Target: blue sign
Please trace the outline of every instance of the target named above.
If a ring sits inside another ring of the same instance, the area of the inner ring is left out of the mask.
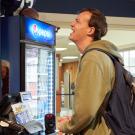
[[[25,39],[28,40],[33,41],[44,44],[50,45],[52,45],[50,46],[55,45],[55,26],[47,24],[43,22],[33,19],[25,17],[25,27],[24,25],[25,33]]]

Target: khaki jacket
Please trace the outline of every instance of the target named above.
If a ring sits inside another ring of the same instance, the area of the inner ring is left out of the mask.
[[[95,121],[97,117],[97,112],[99,108],[102,103],[104,98],[107,93],[107,92],[111,90],[113,86],[115,75],[114,65],[113,64],[110,58],[105,54],[96,50],[92,50],[84,55],[82,59],[80,60],[77,78],[76,83],[75,95],[74,108],[74,114],[72,117],[71,121],[68,122],[63,125],[62,130],[63,132],[68,134],[95,135],[110,135],[111,130],[107,127],[103,118],[101,118],[101,122],[100,124]],[[107,41],[103,40],[99,40],[94,42],[84,50],[84,52],[91,48],[98,48],[102,49],[111,53],[115,56],[121,59],[116,47],[111,43]]]

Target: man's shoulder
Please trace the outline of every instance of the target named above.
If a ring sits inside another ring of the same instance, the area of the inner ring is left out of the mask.
[[[106,61],[110,61],[111,60],[108,55],[107,55],[104,53],[97,50],[93,50],[88,52],[83,56],[82,61],[93,61],[101,63],[101,62]]]

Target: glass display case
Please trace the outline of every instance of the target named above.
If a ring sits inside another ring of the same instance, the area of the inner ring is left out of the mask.
[[[54,63],[55,65],[54,58],[54,54],[51,49],[41,47],[37,47],[26,44],[25,57],[25,89],[26,91],[30,91],[32,95],[32,102],[31,107],[34,118],[43,123],[44,123],[44,115],[48,113],[54,113],[55,94],[54,89],[55,88],[54,83],[55,79],[54,81],[55,74],[54,71]]]

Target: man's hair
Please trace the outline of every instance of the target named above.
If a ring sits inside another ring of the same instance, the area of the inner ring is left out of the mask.
[[[97,9],[89,8],[85,8],[83,9],[78,13],[86,12],[90,12],[92,15],[88,23],[88,24],[90,27],[94,27],[95,28],[95,32],[93,36],[94,40],[100,40],[102,36],[103,38],[104,34],[105,36],[107,32],[107,24],[106,19],[103,13]]]

